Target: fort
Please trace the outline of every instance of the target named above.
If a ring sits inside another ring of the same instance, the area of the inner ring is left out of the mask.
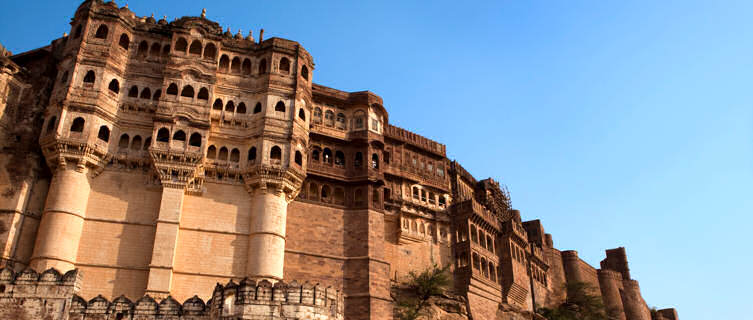
[[[346,92],[314,83],[315,59],[296,41],[230,32],[205,14],[170,20],[137,15],[112,1],[86,0],[74,12],[69,33],[44,47],[14,55],[3,49],[0,58],[0,268],[0,319],[41,319],[392,319],[395,306],[390,289],[410,272],[449,264],[455,291],[472,319],[531,319],[536,308],[554,306],[566,300],[565,283],[588,282],[616,320],[677,320],[675,309],[650,310],[630,273],[625,248],[610,249],[598,269],[581,260],[575,250],[559,251],[539,220],[523,221],[520,212],[512,207],[506,187],[492,179],[479,180],[446,155],[446,146],[391,124],[383,99],[370,91]]]

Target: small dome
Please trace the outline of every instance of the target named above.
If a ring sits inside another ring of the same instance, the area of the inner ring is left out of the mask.
[[[154,18],[154,14],[151,15],[151,16],[146,19],[146,22],[152,24],[156,23],[156,19]]]

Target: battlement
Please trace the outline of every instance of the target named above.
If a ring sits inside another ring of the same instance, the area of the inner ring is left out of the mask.
[[[600,269],[597,271],[598,273],[599,278],[610,279],[618,281],[623,281],[622,274],[616,271],[604,269]]]
[[[385,136],[394,139],[410,144],[444,157],[446,154],[446,146],[405,129],[388,124],[385,127]]]
[[[33,296],[34,295],[48,297],[57,296],[61,297],[78,292],[82,279],[81,273],[75,269],[62,274],[57,270],[53,268],[48,269],[41,274],[30,268],[28,268],[18,273],[7,267],[0,269],[0,298],[5,297]],[[53,289],[49,287],[57,287],[59,288]]]

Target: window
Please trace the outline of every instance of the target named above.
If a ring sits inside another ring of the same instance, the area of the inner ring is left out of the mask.
[[[309,73],[308,69],[306,65],[303,65],[301,69],[301,77],[308,81]]]
[[[478,236],[476,227],[473,225],[471,225],[471,241],[477,243],[478,243]]]
[[[151,92],[149,88],[144,88],[141,93],[140,96],[141,99],[147,99],[147,100],[151,98]]]
[[[104,125],[100,127],[98,134],[98,139],[107,142],[109,141],[110,130],[106,125],[105,127]]]
[[[159,57],[160,55],[160,53],[161,47],[159,43],[154,43],[153,45],[152,43],[151,49],[149,55],[153,57]]]
[[[181,96],[184,97],[193,98],[194,96],[194,89],[192,86],[188,85],[182,89]]]
[[[175,83],[171,83],[168,88],[166,92],[169,95],[177,95],[178,93],[178,88],[176,84]]]
[[[201,56],[202,52],[202,45],[200,41],[198,40],[194,40],[191,44],[189,50],[189,54],[199,56]]]
[[[248,75],[251,74],[251,63],[250,59],[246,58],[247,59],[244,59],[242,66],[242,72],[244,75]]]
[[[309,186],[309,199],[312,200],[318,201],[319,199],[318,185],[314,183],[311,183]]]
[[[226,105],[225,107],[225,111],[228,112],[233,113],[235,110],[234,102],[233,101],[229,101]]]
[[[328,109],[325,113],[325,125],[332,127],[334,126],[334,115],[333,111],[329,110]]]
[[[371,164],[373,169],[379,169],[379,159],[377,154],[375,153],[373,154],[372,155],[372,160],[371,158],[372,163]]]
[[[364,123],[365,119],[365,115],[363,111],[358,111],[357,113],[356,111],[354,122],[355,129],[363,129],[365,125]]]
[[[255,105],[253,113],[256,114],[261,112],[262,106],[260,102],[259,102]]]
[[[151,137],[147,137],[145,140],[143,147],[143,150],[148,150],[149,146],[150,148],[151,142]]]
[[[427,200],[427,192],[425,190],[421,190],[421,200],[422,202],[426,202]]]
[[[258,71],[259,74],[265,74],[267,70],[267,64],[266,59],[262,59],[259,64]]]
[[[301,120],[305,121],[305,112],[303,108],[301,108],[300,110],[299,108],[298,116]]]
[[[141,41],[139,44],[137,52],[137,56],[144,58],[148,56],[148,49],[149,51],[148,45],[146,41]],[[158,50],[159,52],[159,47]]]
[[[201,146],[202,136],[198,133],[192,133],[189,140],[189,145],[192,146],[199,147]]]
[[[444,177],[444,171],[443,166],[439,165],[438,165],[436,169],[436,172],[438,176],[443,177]]]
[[[330,187],[326,185],[323,185],[321,191],[321,201],[326,202],[330,202]]]
[[[275,111],[278,112],[285,112],[285,104],[281,101],[279,101],[275,106]]]
[[[346,118],[344,114],[342,113],[338,113],[336,117],[336,127],[339,129],[345,129]]]
[[[390,153],[388,151],[384,151],[383,154],[383,161],[385,164],[389,164],[390,162]]]
[[[391,201],[391,190],[388,188],[384,188],[383,191],[384,195],[383,197],[384,201]]]
[[[248,152],[248,157],[247,159],[249,163],[254,163],[256,159],[256,154],[257,152],[255,147],[251,147]]]
[[[130,139],[128,134],[125,134],[121,135],[118,146],[119,149],[128,149],[129,145]]]
[[[335,152],[335,156],[334,161],[335,165],[344,166],[345,164],[345,159],[344,154],[343,152],[338,150],[338,151]]]
[[[122,34],[119,40],[119,46],[125,50],[128,50],[130,42],[130,40],[127,34],[123,33],[125,34]]]
[[[229,160],[228,159],[228,150],[225,146],[221,147],[218,156],[218,160],[225,161]]]
[[[224,72],[228,72],[230,61],[228,57],[228,56],[223,54],[221,57],[219,64],[219,71]]]
[[[246,108],[245,103],[241,102],[238,106],[236,112],[240,114],[245,114],[246,112]]]
[[[186,51],[188,44],[186,40],[187,39],[180,37],[176,42],[175,47],[175,51],[183,53],[186,53]]]
[[[296,151],[295,156],[295,163],[299,165],[300,166],[302,166],[302,155],[300,151]]]
[[[354,160],[354,166],[357,167],[361,167],[363,161],[363,157],[361,152],[357,152],[355,155]]]
[[[178,130],[173,136],[173,140],[182,141],[186,141],[186,135],[184,131],[180,130]]]
[[[171,50],[170,50],[171,48],[169,44],[166,44],[163,48],[162,52],[162,56],[166,57],[169,56]]]
[[[138,87],[134,85],[134,86],[131,87],[128,94],[128,97],[132,97],[134,98],[138,97],[139,92],[138,91]]]
[[[197,97],[198,99],[207,101],[209,98],[209,93],[207,88],[203,87],[202,87],[199,92]]]
[[[372,119],[371,128],[372,130],[376,131],[380,131],[379,126],[379,121],[375,119]]]
[[[142,139],[139,135],[136,135],[133,139],[131,143],[131,149],[136,151],[140,149],[141,149]]]
[[[204,49],[204,56],[203,54],[204,59],[215,59],[217,51],[216,46],[212,43],[208,43],[206,47]]]
[[[330,149],[329,148],[325,148],[323,151],[323,162],[328,164],[332,164],[332,153]]]
[[[446,205],[446,201],[444,196],[439,196],[439,204],[440,206],[444,206]]]
[[[169,130],[166,128],[162,128],[158,130],[156,141],[161,142],[168,142],[169,140]]]
[[[323,122],[322,121],[322,110],[318,107],[317,106],[314,110],[313,119],[314,117],[314,122],[319,123]]]
[[[412,194],[414,199],[418,199],[419,197],[419,189],[417,187],[413,187],[412,190]]]
[[[213,105],[212,109],[215,110],[219,110],[221,111],[223,107],[223,101],[220,99],[216,99]]]
[[[116,94],[119,93],[119,83],[117,79],[113,79],[110,83],[108,87],[108,89],[112,92]]]
[[[281,159],[282,154],[281,149],[279,146],[274,146],[271,148],[270,155],[270,159],[272,159],[274,163],[275,162],[279,163],[279,162]]]
[[[102,39],[106,39],[108,35],[109,30],[107,26],[103,24],[104,25],[100,25],[96,32],[95,37],[95,38]]]
[[[71,126],[70,131],[73,132],[83,132],[85,121],[82,117],[79,117],[75,118]]]
[[[96,77],[94,71],[92,70],[88,70],[83,80],[84,83],[92,83],[94,82]]]
[[[315,161],[319,161],[319,154],[320,154],[319,150],[316,150],[316,149],[312,151],[312,160]]]
[[[338,187],[334,189],[334,195],[333,193],[334,202],[335,204],[342,205],[344,204],[344,191],[343,189]]]
[[[230,156],[230,161],[233,162],[239,162],[240,157],[240,153],[238,149],[236,148],[235,148],[231,151]]]
[[[290,73],[290,60],[287,58],[283,57],[282,59],[281,57],[279,68],[281,73],[288,74]]]
[[[235,73],[237,74],[241,72],[241,62],[240,58],[236,57],[232,59],[231,66],[231,73]]]

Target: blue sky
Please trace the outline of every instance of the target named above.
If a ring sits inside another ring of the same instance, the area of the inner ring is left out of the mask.
[[[337,2],[239,1],[130,1],[128,6],[138,14],[174,17],[199,14],[206,6],[209,18],[235,31],[265,28],[265,35],[299,40],[316,59],[315,82],[349,91],[370,90],[383,97],[392,123],[447,144],[449,157],[457,159],[478,178],[492,177],[509,186],[514,204],[526,219],[541,219],[559,249],[577,249],[584,259],[596,267],[608,248],[627,246],[633,277],[639,280],[649,306],[677,308],[682,319],[744,319],[753,283],[747,272],[753,260],[749,247],[753,205],[753,2],[739,1],[432,1],[341,1]],[[16,53],[48,44],[51,39],[70,31],[68,23],[79,1],[7,1],[0,12],[0,42]]]

